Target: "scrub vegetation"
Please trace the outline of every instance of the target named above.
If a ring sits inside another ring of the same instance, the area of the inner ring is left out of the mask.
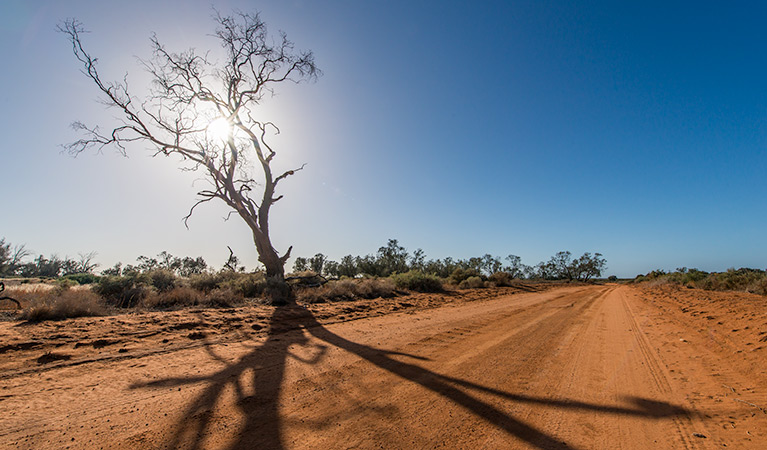
[[[632,282],[637,283],[646,283],[654,285],[670,284],[715,291],[739,291],[767,295],[767,272],[759,269],[745,268],[735,269],[731,268],[724,272],[714,272],[710,273],[693,268],[678,268],[673,272],[667,272],[663,270],[655,270],[644,275],[638,275]]]
[[[20,301],[23,309],[20,317],[32,321],[107,314],[111,311],[131,309],[150,310],[166,310],[187,307],[228,307],[256,303],[269,303],[274,296],[269,291],[275,288],[264,270],[247,271],[230,248],[228,259],[220,270],[210,267],[202,257],[177,257],[164,250],[154,257],[139,256],[134,264],[118,263],[96,274],[95,252],[81,255],[79,259],[38,256],[27,262],[33,255],[22,246],[13,246],[2,239],[0,243],[0,274],[7,282],[9,296]],[[489,254],[465,259],[428,259],[421,249],[410,252],[395,239],[391,239],[374,254],[362,256],[347,255],[339,261],[330,260],[322,253],[309,258],[298,257],[286,280],[293,296],[303,303],[319,303],[393,297],[414,293],[435,293],[458,290],[516,286],[524,279],[540,281],[547,280],[589,281],[602,275],[606,262],[599,253],[587,253],[574,259],[569,252],[559,252],[548,261],[532,266],[524,265],[518,256],[510,255],[503,259]]]

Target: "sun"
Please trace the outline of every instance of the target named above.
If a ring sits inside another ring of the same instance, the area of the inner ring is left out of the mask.
[[[229,139],[232,133],[232,125],[226,118],[220,117],[212,121],[211,121],[207,127],[207,131],[211,138],[218,140],[225,141]]]

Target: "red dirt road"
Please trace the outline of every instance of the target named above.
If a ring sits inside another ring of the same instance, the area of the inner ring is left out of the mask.
[[[700,291],[641,289],[616,285],[568,287],[455,303],[428,309],[413,308],[340,323],[326,324],[316,308],[288,307],[258,310],[264,320],[257,335],[190,333],[187,345],[149,347],[112,345],[120,334],[111,330],[86,353],[65,354],[72,346],[62,344],[58,352],[41,345],[41,329],[27,330],[13,323],[0,324],[3,340],[36,333],[35,341],[4,346],[0,357],[0,448],[50,449],[71,448],[149,449],[154,448],[224,449],[415,448],[529,448],[534,449],[767,448],[767,364],[758,339],[767,328],[767,304],[751,297],[699,300]],[[70,322],[69,328],[103,326],[117,317]],[[169,328],[186,331],[214,319],[208,317]],[[691,314],[704,306],[704,314]]]

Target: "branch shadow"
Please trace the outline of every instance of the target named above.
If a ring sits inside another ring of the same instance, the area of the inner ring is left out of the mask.
[[[201,393],[187,406],[166,447],[200,449],[206,434],[213,429],[213,410],[228,388],[233,390],[237,399],[236,404],[246,421],[228,450],[242,450],[255,448],[282,449],[286,447],[282,437],[283,422],[279,410],[279,402],[287,361],[292,358],[307,364],[315,364],[323,358],[329,346],[339,347],[405,380],[419,385],[461,406],[483,420],[533,446],[542,449],[571,449],[575,447],[515,418],[489,403],[478,398],[476,393],[490,394],[509,401],[544,405],[563,409],[596,411],[611,414],[654,418],[689,417],[691,412],[681,407],[667,403],[636,397],[625,398],[631,407],[608,406],[569,400],[560,400],[512,393],[437,373],[410,362],[404,362],[392,356],[404,356],[417,361],[428,359],[404,353],[385,350],[353,342],[332,332],[319,323],[311,311],[296,304],[276,307],[270,319],[269,332],[265,341],[233,363],[217,355],[211,346],[206,347],[211,357],[225,367],[212,375],[169,378],[132,385],[133,389],[156,387],[173,387],[202,383],[207,383]],[[312,346],[307,333],[323,343],[314,346],[314,354],[309,357],[301,357],[290,352],[291,345]],[[285,323],[290,323],[298,330],[283,332]],[[255,387],[255,393],[247,394],[245,384]]]

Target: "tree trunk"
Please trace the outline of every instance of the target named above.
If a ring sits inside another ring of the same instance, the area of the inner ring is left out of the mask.
[[[285,280],[284,264],[290,253],[290,248],[284,257],[280,257],[271,244],[269,237],[259,230],[253,229],[253,236],[259,257],[259,261],[263,263],[266,269],[266,288],[264,292],[266,297],[272,305],[283,305],[295,303],[295,296],[291,288]]]

